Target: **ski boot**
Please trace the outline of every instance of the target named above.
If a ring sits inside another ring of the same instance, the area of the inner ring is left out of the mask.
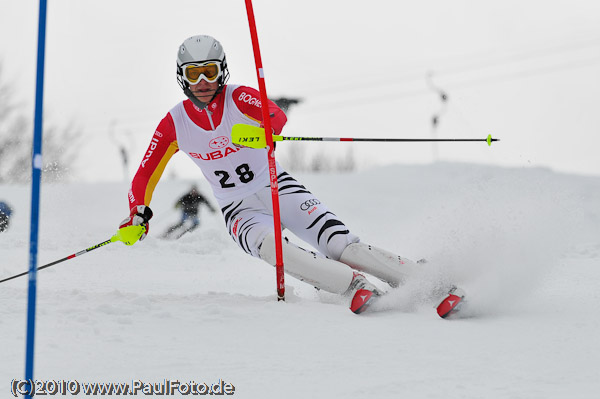
[[[382,295],[382,293],[360,273],[355,272],[351,283],[348,289],[348,293],[353,295],[350,306],[350,310],[356,314],[359,314],[365,311],[373,302],[376,298]]]

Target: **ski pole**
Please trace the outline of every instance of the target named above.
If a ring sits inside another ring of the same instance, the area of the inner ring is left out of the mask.
[[[355,142],[487,142],[490,147],[493,141],[500,141],[489,135],[484,139],[462,138],[446,139],[424,139],[402,138],[357,138],[323,137],[294,137],[273,135],[273,141],[332,141]],[[244,124],[235,124],[232,129],[232,143],[254,148],[265,148],[267,145],[263,128]]]
[[[137,241],[146,230],[145,226],[129,226],[121,229],[109,239],[93,246],[58,260],[37,268],[38,271],[87,253],[91,251],[117,241],[121,241],[127,245],[131,245]],[[21,276],[27,275],[30,272],[28,271],[0,280],[1,283],[14,279]]]

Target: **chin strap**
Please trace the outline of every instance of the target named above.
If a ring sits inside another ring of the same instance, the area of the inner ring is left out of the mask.
[[[200,109],[202,109],[206,108],[208,104],[214,100],[217,95],[223,91],[224,84],[223,86],[221,83],[212,98],[206,103],[199,100],[193,93],[190,89],[188,85],[183,89],[184,93],[192,102],[195,105]]]
[[[202,109],[206,107],[208,103],[205,103],[197,99],[190,89],[188,88],[190,87],[187,87],[183,89],[184,93],[192,102],[192,103],[200,109]]]

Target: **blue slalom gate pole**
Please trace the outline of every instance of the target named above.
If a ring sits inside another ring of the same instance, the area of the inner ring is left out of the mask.
[[[34,125],[34,130],[32,160],[32,187],[31,210],[30,243],[29,279],[28,292],[28,304],[26,344],[25,380],[33,384],[34,357],[36,302],[37,259],[38,245],[39,215],[42,156],[43,114],[43,100],[46,28],[47,0],[40,0],[38,38],[37,63],[36,91]],[[31,385],[26,398],[31,399],[35,386]]]

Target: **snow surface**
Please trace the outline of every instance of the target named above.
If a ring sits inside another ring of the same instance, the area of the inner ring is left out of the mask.
[[[173,207],[175,199],[189,188],[191,181],[163,181],[158,185],[152,205],[155,212],[148,239],[129,248],[117,242],[44,270],[38,273],[35,378],[84,382],[160,382],[167,379],[213,383],[221,379],[234,385],[236,398],[597,398],[600,391],[600,314],[595,310],[600,300],[600,178],[565,175],[534,168],[507,169],[480,165],[440,163],[422,166],[394,166],[347,174],[295,175],[365,241],[413,259],[428,258],[422,273],[382,298],[373,312],[356,316],[347,309],[348,299],[321,292],[287,276],[286,302],[276,302],[274,269],[242,252],[228,236],[220,216],[203,211],[201,228],[177,241],[159,240],[158,235],[179,217]],[[110,238],[127,213],[126,184],[72,184],[43,185],[38,265],[47,264]],[[0,285],[0,397],[8,397],[10,380],[24,376],[27,293],[26,276]],[[0,235],[0,279],[26,270],[29,258],[29,186],[0,185],[0,196],[15,208],[10,230]],[[439,283],[456,282],[468,292],[468,302],[460,318],[444,320],[437,317],[429,293]],[[203,192],[210,193],[204,181],[199,182]]]

